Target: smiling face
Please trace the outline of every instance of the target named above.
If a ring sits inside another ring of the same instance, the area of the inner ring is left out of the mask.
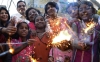
[[[24,14],[26,10],[26,4],[23,2],[19,2],[17,7],[17,11],[21,14]]]
[[[43,17],[39,15],[39,17],[38,15],[35,19],[35,24],[36,28],[41,28],[39,29],[44,28],[46,27],[46,23]]]
[[[1,18],[2,22],[6,22],[8,19],[8,12],[7,14],[6,10],[1,10],[0,13],[0,20]]]
[[[68,14],[73,18],[78,18],[78,7],[76,6],[70,6],[67,11],[68,11]]]
[[[32,9],[28,12],[28,16],[29,20],[34,22],[34,18],[38,15],[39,15],[37,11],[33,9]]]
[[[18,28],[18,32],[19,36],[24,37],[26,37],[28,34],[29,29],[27,24],[25,23],[21,23],[19,27]]]
[[[79,15],[82,20],[86,22],[90,20],[88,19],[91,19],[93,14],[93,10],[91,6],[85,4],[81,4],[79,8]]]
[[[50,5],[48,5],[47,8],[47,12],[49,16],[53,16],[57,14],[57,9],[54,7]]]

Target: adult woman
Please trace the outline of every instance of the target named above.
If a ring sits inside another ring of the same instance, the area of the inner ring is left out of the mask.
[[[0,40],[1,38],[0,43],[6,43],[8,35],[10,34],[8,33],[13,34],[16,32],[16,28],[14,26],[10,26],[8,27],[10,17],[9,13],[7,9],[3,7],[1,7],[0,10],[0,37],[1,35]],[[8,46],[2,46],[1,44],[0,49],[2,53],[3,51],[8,50]],[[10,62],[11,59],[11,57],[7,57],[10,58],[10,59],[6,60],[4,59],[5,60],[1,59],[4,61]],[[8,54],[5,56],[5,59],[8,55]]]
[[[26,19],[30,21],[29,26],[33,31],[35,29],[34,22],[35,22],[34,19],[37,15],[41,14],[41,12],[39,10],[32,7],[31,7],[27,9],[26,12]]]

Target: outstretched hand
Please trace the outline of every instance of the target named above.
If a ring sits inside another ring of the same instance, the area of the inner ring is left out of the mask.
[[[28,45],[32,45],[34,42],[35,41],[37,40],[33,39],[28,39],[27,42]]]

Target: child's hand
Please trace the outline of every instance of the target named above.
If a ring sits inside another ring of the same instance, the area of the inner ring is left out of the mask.
[[[54,62],[54,59],[51,55],[48,59],[48,62]]]
[[[33,37],[37,35],[37,34],[36,30],[31,30],[31,34]]]
[[[85,46],[84,44],[85,43],[80,41],[78,44],[83,50]]]
[[[28,39],[27,41],[28,45],[32,45],[34,42],[35,41],[37,40],[33,39]]]

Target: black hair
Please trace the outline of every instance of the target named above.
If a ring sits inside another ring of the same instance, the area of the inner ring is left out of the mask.
[[[77,7],[75,6],[79,7],[79,3],[77,2],[71,2],[73,3],[69,3],[66,8],[66,12],[68,13],[68,12],[69,7],[73,6],[71,7]]]
[[[45,22],[46,24],[46,22],[44,16],[40,14],[41,15],[37,15],[34,19],[34,25],[36,21],[35,21],[38,16],[39,16],[43,17],[43,19]],[[46,26],[46,25],[45,23],[45,28]],[[36,28],[36,25],[35,26]]]
[[[0,26],[3,27],[7,27],[9,23],[10,17],[10,15],[7,9],[3,7],[1,7],[0,9],[0,13],[3,9],[4,10],[7,12],[8,16],[8,18],[5,23],[6,23],[5,26],[2,20],[0,18]]]
[[[79,8],[81,4],[85,4],[91,7],[92,9],[93,14],[97,13],[96,12],[96,10],[93,5],[90,1],[81,1],[79,6]]]
[[[26,13],[26,19],[29,20],[28,14],[31,9],[33,9],[37,11],[39,15],[40,14],[42,13],[37,9],[32,7],[31,7],[27,9],[25,15]]]
[[[59,10],[59,7],[57,3],[55,2],[48,2],[45,6],[45,12],[47,15],[48,5],[49,5],[56,8],[57,10],[57,14]]]
[[[9,21],[10,17],[10,15],[7,9],[3,7],[1,7],[0,9],[0,13],[3,9],[4,10],[7,12],[8,16],[8,20],[6,21]]]
[[[34,19],[34,23],[35,23],[35,19],[39,16],[43,17],[44,21],[45,20],[44,16],[40,14],[41,15],[37,15]]]
[[[23,23],[27,24],[28,30],[29,30],[28,33],[27,37],[25,38],[29,39],[30,37],[30,32],[28,24],[26,22],[21,22],[17,24],[17,30],[15,34],[13,35],[12,36],[13,39],[19,39],[20,35],[19,37],[18,30],[22,23]]]
[[[17,7],[18,9],[18,4],[21,2],[25,3],[25,7],[26,6],[26,2],[21,0],[17,2]]]

